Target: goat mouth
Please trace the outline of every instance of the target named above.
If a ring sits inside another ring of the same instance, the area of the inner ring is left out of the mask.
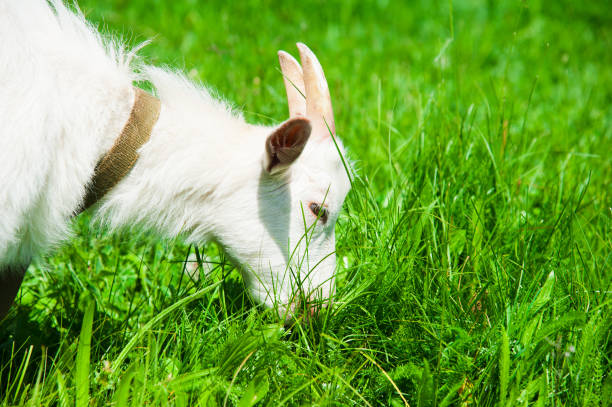
[[[284,324],[285,328],[289,329],[297,324],[309,324],[319,322],[324,315],[332,309],[332,298],[322,299],[318,299],[306,301],[302,298],[295,302],[291,303],[287,309]]]

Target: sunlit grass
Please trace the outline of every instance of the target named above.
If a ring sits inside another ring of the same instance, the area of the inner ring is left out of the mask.
[[[611,8],[604,2],[496,1],[388,2],[162,2],[80,1],[84,13],[104,30],[121,35],[131,44],[154,38],[141,52],[151,62],[183,68],[192,79],[208,83],[243,110],[249,122],[283,121],[287,113],[281,74],[277,69],[276,49],[294,52],[297,40],[310,45],[326,71],[334,104],[338,133],[355,165],[353,187],[337,225],[338,292],[333,305],[319,316],[285,328],[281,317],[252,303],[239,274],[214,245],[191,248],[179,241],[164,241],[137,230],[111,236],[90,226],[87,214],[75,221],[76,236],[43,263],[30,267],[16,306],[0,327],[0,405],[81,405],[86,394],[92,405],[381,405],[385,406],[474,405],[603,405],[612,398],[610,338],[612,142],[612,99]],[[195,253],[199,268],[193,273],[185,273],[185,260]]]

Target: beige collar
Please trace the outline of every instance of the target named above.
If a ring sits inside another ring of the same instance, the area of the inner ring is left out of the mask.
[[[138,88],[134,87],[135,99],[129,118],[122,131],[112,147],[102,158],[95,167],[94,174],[87,188],[87,193],[80,208],[76,213],[81,213],[99,200],[129,172],[138,158],[138,149],[148,141],[152,130],[159,117],[161,105],[160,100]]]

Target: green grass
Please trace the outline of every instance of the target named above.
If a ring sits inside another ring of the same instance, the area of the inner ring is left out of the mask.
[[[155,40],[141,52],[150,62],[183,68],[193,79],[203,81],[245,110],[247,121],[271,123],[288,115],[275,50],[295,52],[294,43],[303,40],[317,53],[326,71],[335,108],[337,129],[356,164],[357,176],[336,229],[340,292],[334,309],[319,319],[286,331],[273,315],[252,303],[237,272],[213,244],[197,248],[212,272],[196,281],[183,272],[183,260],[196,248],[133,231],[111,236],[90,226],[86,214],[75,221],[76,236],[43,263],[30,267],[16,306],[0,326],[0,405],[89,405],[95,405],[250,406],[254,405],[491,406],[606,406],[612,399],[611,285],[612,277],[612,8],[604,1],[436,1],[230,2],[80,1],[87,18],[134,44],[151,37]]]

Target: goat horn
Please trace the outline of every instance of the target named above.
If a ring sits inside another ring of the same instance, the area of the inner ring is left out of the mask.
[[[279,62],[283,76],[288,102],[290,117],[301,116],[306,116],[307,110],[306,103],[304,82],[302,69],[298,62],[289,54],[283,51],[278,51]]]
[[[334,135],[335,133],[335,126],[330,95],[327,82],[321,65],[313,52],[304,43],[297,43],[303,70],[303,76],[306,93],[307,116],[311,119],[317,121],[324,121]]]

